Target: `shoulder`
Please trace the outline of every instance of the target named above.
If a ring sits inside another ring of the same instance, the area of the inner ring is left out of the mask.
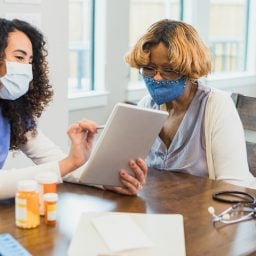
[[[43,143],[48,143],[48,137],[38,128],[37,128],[33,131],[28,131],[26,134],[27,141],[26,144],[20,146],[22,147],[20,147],[23,151],[26,148],[38,147]]]
[[[218,89],[214,89],[212,88],[210,93],[209,96],[209,100],[207,100],[213,104],[217,104],[220,103],[224,104],[227,103],[225,104],[233,103],[231,96],[231,93],[229,92],[223,91]]]
[[[231,97],[230,93],[215,89],[212,89],[210,93],[206,104],[205,113],[205,124],[208,130],[211,129],[223,127],[229,127],[234,126],[241,130],[242,129],[242,125],[237,111],[234,103]]]
[[[209,111],[213,114],[214,112],[221,113],[227,113],[231,111],[232,112],[236,112],[235,104],[234,103],[231,97],[231,93],[229,92],[222,91],[217,89],[211,89],[211,91],[209,94],[209,95],[206,106],[206,112],[207,110]]]
[[[230,93],[219,90],[213,89],[210,94],[208,100],[205,111],[205,124],[209,127],[217,129],[219,128],[224,129],[224,127],[228,127],[228,129],[233,129],[242,134],[243,133],[243,129],[241,121],[234,103],[231,97]]]
[[[26,134],[27,140],[30,140],[38,136],[38,132],[41,131],[37,128],[36,127],[35,131],[28,131]]]

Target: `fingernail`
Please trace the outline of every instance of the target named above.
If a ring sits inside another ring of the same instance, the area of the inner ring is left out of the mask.
[[[125,176],[125,172],[124,171],[120,171],[120,174],[123,176]]]
[[[132,167],[136,166],[135,165],[135,162],[134,161],[130,161],[131,168]]]

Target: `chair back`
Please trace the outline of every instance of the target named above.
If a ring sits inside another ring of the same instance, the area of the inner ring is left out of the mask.
[[[254,97],[245,96],[240,94],[232,93],[232,95],[231,96],[234,102],[242,123],[245,131],[245,135],[247,152],[247,157],[250,171],[256,178],[256,98]]]

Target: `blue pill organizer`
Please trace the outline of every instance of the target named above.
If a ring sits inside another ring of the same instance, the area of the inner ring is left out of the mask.
[[[14,237],[7,233],[2,233],[4,234],[0,234],[0,255],[3,256],[31,256],[33,255],[29,253]]]

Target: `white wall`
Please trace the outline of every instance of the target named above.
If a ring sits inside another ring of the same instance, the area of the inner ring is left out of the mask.
[[[55,143],[65,150],[67,149],[68,141],[66,134],[68,123],[68,112],[67,89],[68,67],[68,0],[41,0],[41,3],[37,4],[24,4],[8,3],[8,1],[0,0],[0,16],[4,18],[9,15],[30,20],[33,19],[33,24],[38,24],[42,27],[40,29],[46,37],[49,56],[48,58],[51,84],[53,85],[55,94],[53,101],[43,114],[40,120],[39,125],[46,135],[50,137]],[[13,159],[11,155],[8,158],[7,162],[4,168],[18,167],[22,167],[27,165],[30,162],[20,154]]]

